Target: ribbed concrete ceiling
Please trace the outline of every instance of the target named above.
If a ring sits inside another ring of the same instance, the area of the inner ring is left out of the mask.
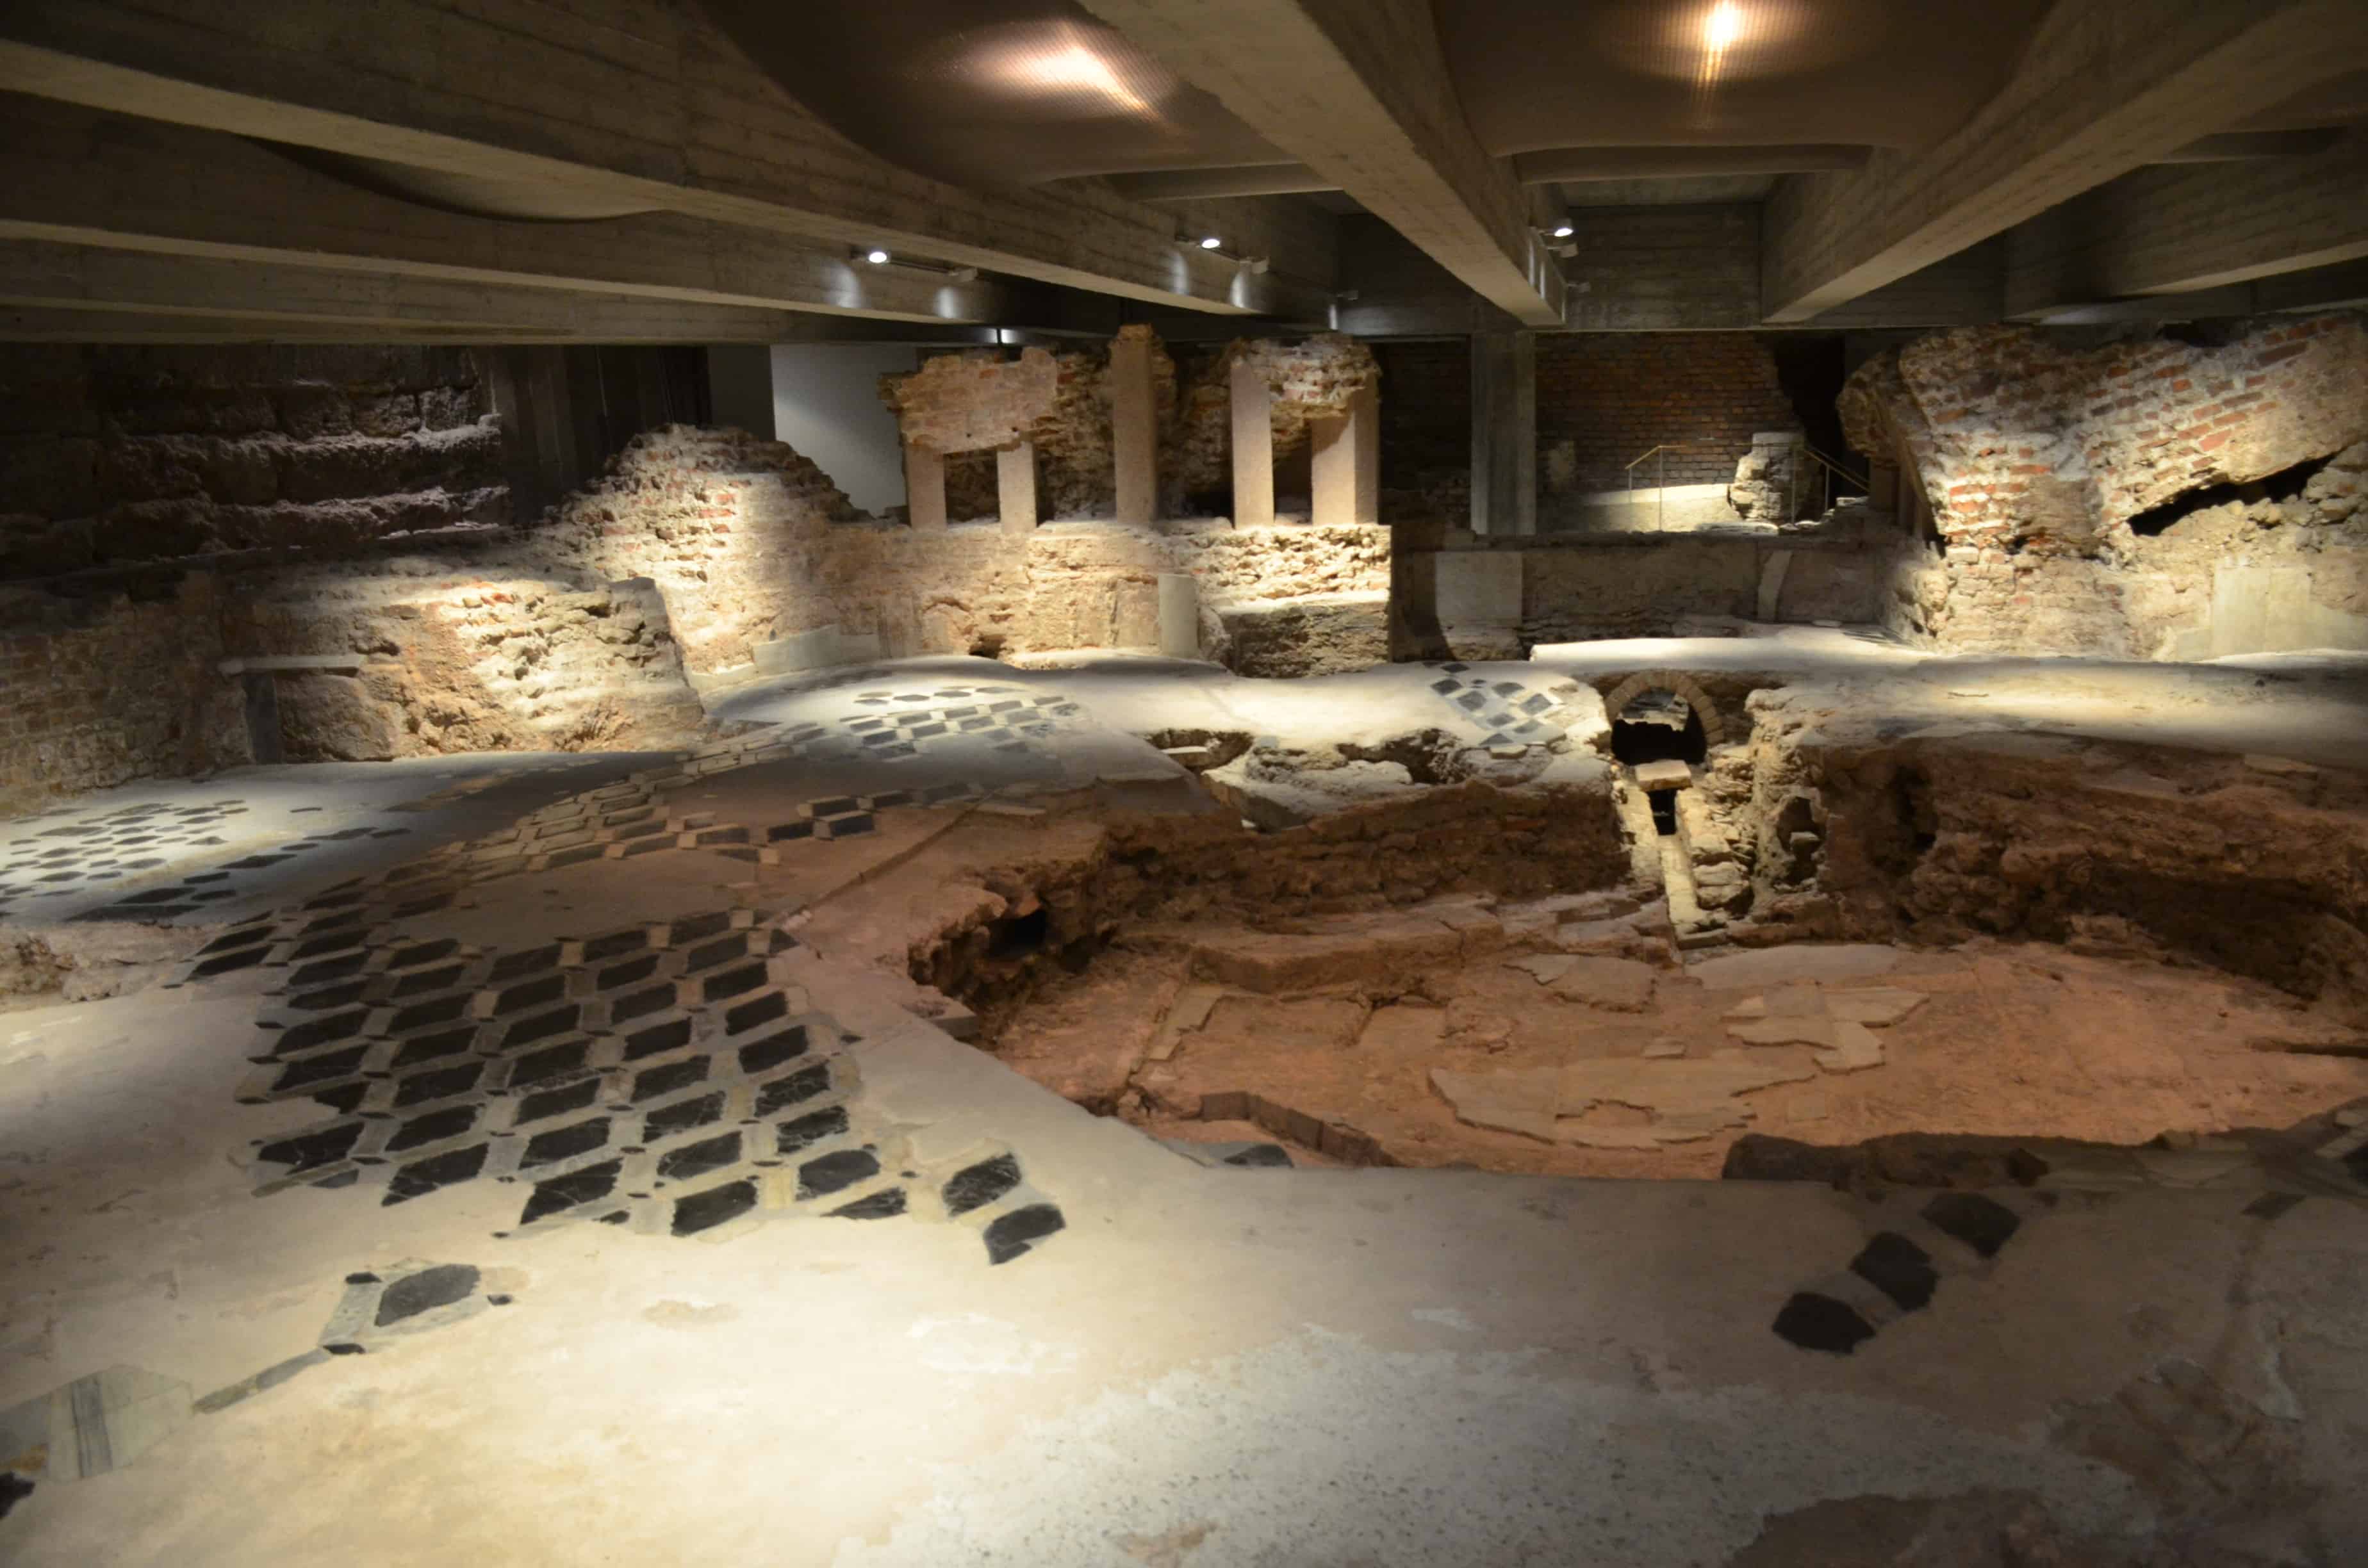
[[[1924,146],[1946,135],[1994,94],[2050,0],[1443,0],[1435,6],[1443,44],[1470,119],[1482,142],[1499,155],[1563,147],[1855,142],[1884,146]]]
[[[1994,91],[2046,0],[1446,0],[1437,6],[1443,44],[1468,115],[1485,147],[1500,155],[1558,148],[1803,144],[1918,145],[1947,134]],[[1079,175],[1259,165],[1284,158],[1207,94],[1181,83],[1136,46],[1070,0],[870,0],[859,6],[783,6],[775,0],[705,0],[705,10],[798,100],[860,145],[913,170],[963,184],[1027,184]]]
[[[910,170],[962,185],[1029,184],[1075,176],[1277,162],[1286,156],[1245,126],[1211,96],[1180,81],[1127,39],[1068,0],[867,0],[858,5],[782,5],[780,0],[704,0],[707,14],[795,99],[860,145]]]

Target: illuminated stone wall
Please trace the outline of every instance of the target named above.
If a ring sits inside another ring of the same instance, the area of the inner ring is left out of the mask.
[[[1853,447],[1898,465],[1920,493],[1938,538],[1902,554],[1890,603],[1890,624],[1910,640],[1964,650],[2185,658],[2313,646],[2368,647],[2368,513],[2361,499],[2368,460],[2368,317],[2343,312],[2230,324],[2205,331],[2114,340],[2010,326],[1935,333],[1868,362],[1847,386],[1840,404]]]

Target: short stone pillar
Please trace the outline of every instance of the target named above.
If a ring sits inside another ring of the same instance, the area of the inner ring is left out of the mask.
[[[1237,359],[1231,369],[1230,385],[1234,522],[1236,527],[1269,525],[1274,519],[1274,468],[1271,393],[1262,374],[1252,366]]]
[[[1130,331],[1112,340],[1108,383],[1110,396],[1117,520],[1123,524],[1148,524],[1158,516],[1156,396],[1153,369],[1153,339],[1142,332]]]
[[[1318,525],[1367,524],[1378,522],[1379,487],[1378,393],[1370,383],[1352,395],[1344,414],[1310,419],[1312,499],[1312,520]]]
[[[1033,442],[1022,441],[997,450],[998,511],[1003,528],[1008,532],[1026,533],[1033,530],[1039,523],[1038,489]]]
[[[1163,656],[1197,660],[1201,655],[1198,613],[1199,607],[1197,579],[1189,574],[1160,574],[1157,580],[1157,619],[1158,650]]]
[[[923,531],[944,531],[947,527],[947,501],[943,456],[936,451],[907,440],[904,448],[907,499],[908,523],[914,529]]]

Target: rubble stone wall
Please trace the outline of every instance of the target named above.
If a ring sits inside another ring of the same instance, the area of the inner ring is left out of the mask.
[[[240,693],[215,670],[221,653],[219,584],[200,575],[159,597],[110,596],[71,601],[28,590],[0,592],[0,812],[34,809],[52,798],[151,776],[176,776],[249,761]]]
[[[541,531],[537,545],[604,582],[642,574],[655,582],[689,670],[704,676],[750,665],[757,645],[826,627],[877,635],[887,656],[936,652],[1035,653],[1076,648],[1156,646],[1157,576],[1186,572],[1200,580],[1207,640],[1220,644],[1225,607],[1315,595],[1386,591],[1390,533],[1381,527],[1317,527],[1288,522],[1254,529],[1207,519],[1128,528],[1110,522],[1058,522],[1015,533],[992,523],[955,525],[942,533],[919,533],[894,521],[857,519],[820,472],[785,446],[734,432],[673,426],[640,437],[598,484],[566,502]]]
[[[1552,494],[1622,490],[1627,483],[1626,464],[1648,449],[1666,443],[1679,449],[1637,470],[1637,485],[1728,483],[1757,432],[1798,429],[1799,421],[1780,382],[1774,356],[1765,343],[1748,333],[1542,334],[1536,345],[1538,447],[1541,491]]]
[[[2368,316],[2341,313],[2233,324],[2203,343],[2168,335],[2118,340],[2017,327],[1966,328],[1930,335],[1868,361],[1845,388],[1840,408],[1854,448],[1901,466],[1928,501],[1939,539],[1905,551],[1893,571],[1885,622],[1907,640],[1951,650],[2188,658],[2317,646],[2368,647]]]
[[[249,549],[359,541],[400,532],[509,520],[501,438],[475,360],[467,349],[418,347],[221,346],[159,347],[14,344],[0,349],[0,579],[43,576],[97,566]]]

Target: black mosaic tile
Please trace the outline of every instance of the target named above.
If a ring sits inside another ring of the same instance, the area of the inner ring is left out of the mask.
[[[741,1136],[736,1131],[677,1148],[661,1156],[656,1166],[659,1178],[666,1180],[690,1180],[725,1168],[738,1162],[742,1156]]]
[[[962,1169],[944,1184],[941,1194],[949,1213],[957,1215],[987,1206],[1002,1199],[1019,1185],[1022,1176],[1016,1157],[1007,1153]]]
[[[397,1051],[388,1065],[398,1071],[467,1051],[473,1042],[475,1032],[473,1025],[415,1038],[405,1041]]]
[[[983,1236],[990,1266],[998,1266],[1019,1256],[1048,1237],[1065,1227],[1065,1220],[1060,1210],[1053,1204],[1034,1204],[1012,1210],[988,1224]]]
[[[525,1224],[577,1207],[607,1199],[615,1189],[622,1169],[620,1161],[608,1161],[538,1183],[522,1212],[520,1223]]]
[[[381,1296],[374,1320],[378,1327],[388,1327],[424,1313],[458,1303],[474,1292],[481,1276],[477,1268],[463,1265],[441,1265],[407,1276],[390,1284]]]
[[[1917,1311],[1930,1303],[1940,1278],[1928,1254],[1912,1241],[1893,1232],[1877,1233],[1849,1266],[1851,1271],[1881,1290],[1904,1311]]]
[[[418,1160],[395,1171],[381,1206],[392,1206],[426,1195],[442,1187],[472,1179],[482,1172],[489,1152],[486,1144],[479,1143]]]
[[[767,1083],[758,1090],[755,1108],[757,1117],[768,1118],[781,1110],[804,1102],[828,1091],[832,1087],[829,1063],[823,1062]]]
[[[265,1162],[289,1166],[292,1175],[340,1162],[354,1149],[366,1124],[352,1120],[268,1143],[257,1149],[257,1158]]]
[[[529,1140],[519,1162],[522,1170],[579,1156],[606,1145],[611,1128],[608,1118],[595,1118],[540,1132]]]
[[[2021,1220],[2011,1210],[1978,1193],[1950,1191],[1934,1196],[1922,1211],[1926,1221],[1986,1258],[1993,1257],[2020,1227]]]
[[[723,1224],[754,1210],[758,1202],[755,1182],[744,1180],[730,1183],[676,1201],[670,1232],[677,1236],[690,1235]]]
[[[393,1104],[398,1108],[470,1092],[477,1086],[483,1074],[483,1064],[472,1061],[451,1066],[412,1074],[401,1079]]]
[[[1781,1310],[1771,1327],[1779,1336],[1800,1347],[1840,1355],[1851,1354],[1859,1345],[1873,1337],[1875,1330],[1849,1304],[1816,1292],[1804,1291],[1793,1294]]]
[[[643,1119],[643,1142],[650,1143],[720,1120],[723,1113],[724,1096],[719,1092],[676,1102],[651,1112]]]
[[[682,1048],[689,1043],[694,1029],[689,1018],[678,1018],[625,1036],[623,1059],[629,1062]]]
[[[814,1145],[848,1133],[851,1122],[844,1107],[831,1107],[779,1125],[776,1129],[776,1153],[782,1155],[793,1154]]]
[[[521,1099],[515,1119],[516,1124],[522,1125],[587,1108],[598,1099],[603,1086],[599,1078],[589,1077],[558,1087],[539,1091]]]
[[[725,1015],[726,1032],[736,1035],[787,1016],[788,1003],[785,993],[775,991],[763,996],[730,1008]]]
[[[474,1128],[480,1113],[480,1108],[474,1105],[461,1105],[442,1108],[414,1119],[404,1123],[389,1140],[384,1148],[385,1153],[397,1153],[463,1135]]]
[[[862,1220],[889,1218],[903,1215],[907,1210],[907,1194],[900,1187],[890,1187],[829,1211],[830,1217]]]
[[[798,1196],[803,1199],[829,1195],[878,1175],[882,1167],[876,1155],[867,1149],[836,1151],[804,1163],[799,1168]]]

